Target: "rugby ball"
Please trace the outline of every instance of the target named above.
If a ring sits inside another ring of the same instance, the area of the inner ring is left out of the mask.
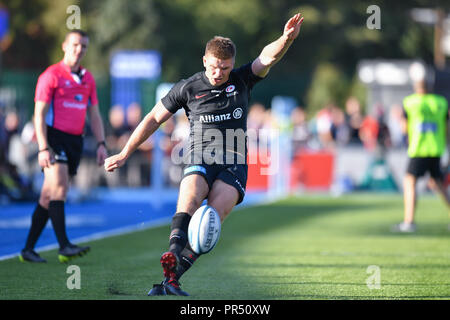
[[[196,210],[191,219],[188,228],[188,237],[189,243],[194,252],[198,254],[203,254],[207,253],[213,249],[217,243],[220,235],[221,225],[220,217],[216,210],[212,207],[207,205],[202,206]]]

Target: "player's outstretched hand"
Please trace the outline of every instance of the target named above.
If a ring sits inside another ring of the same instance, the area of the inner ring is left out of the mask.
[[[120,154],[117,154],[107,158],[106,159],[104,163],[104,167],[106,171],[111,172],[120,167],[126,162],[126,157],[119,153]]]
[[[283,34],[290,40],[293,40],[297,38],[299,34],[301,25],[304,19],[301,14],[302,13],[297,13],[297,14],[290,18],[285,25]]]

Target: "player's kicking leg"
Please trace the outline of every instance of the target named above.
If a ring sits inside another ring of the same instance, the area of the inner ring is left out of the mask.
[[[165,280],[159,285],[155,285],[147,295],[160,295],[165,293],[172,295],[189,295],[181,289],[178,281],[177,272],[177,268],[181,260],[180,255],[188,243],[187,231],[191,217],[195,211],[199,208],[203,200],[207,196],[209,189],[207,182],[202,175],[192,174],[185,177],[182,181],[180,185],[179,197],[177,207],[177,211],[172,220],[170,237],[169,238],[169,251],[162,254],[160,260]]]

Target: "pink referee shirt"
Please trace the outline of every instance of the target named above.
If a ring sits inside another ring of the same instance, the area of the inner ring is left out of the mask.
[[[90,105],[98,105],[98,100],[96,90],[96,86],[94,78],[90,72],[82,68],[81,73],[83,75],[81,79],[75,74],[71,73],[70,67],[66,65],[62,62],[49,66],[40,76],[37,83],[35,97],[35,102],[42,101],[50,104],[50,108],[46,116],[46,121],[47,125],[64,132],[75,135],[81,135],[84,129],[87,107]]]

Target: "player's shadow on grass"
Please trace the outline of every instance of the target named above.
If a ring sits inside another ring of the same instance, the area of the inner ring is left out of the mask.
[[[255,269],[262,268],[264,269],[269,268],[293,268],[297,270],[304,268],[312,268],[316,269],[323,268],[328,269],[326,268],[332,269],[336,268],[343,269],[351,269],[364,270],[369,266],[366,264],[351,264],[347,263],[331,264],[322,264],[300,263],[253,263],[249,264],[241,262],[241,266],[244,268],[251,268]],[[448,264],[432,264],[426,263],[428,264],[380,264],[380,267],[384,269],[417,269],[419,270],[424,268],[431,269],[433,268],[438,269],[448,269],[450,265]]]
[[[402,238],[429,237],[450,237],[450,231],[449,229],[450,225],[443,223],[432,223],[426,222],[417,224],[417,231],[412,233],[407,233],[395,232],[392,230],[395,224],[394,222],[390,224],[383,221],[376,224],[364,225],[357,225],[359,226],[352,231],[357,235],[368,236],[378,236],[392,238]]]
[[[265,232],[283,228],[292,225],[305,225],[310,219],[314,219],[326,215],[331,215],[344,212],[348,213],[353,211],[357,213],[367,209],[373,210],[378,207],[383,208],[383,205],[378,203],[362,204],[335,203],[331,204],[321,203],[323,204],[305,204],[291,203],[287,201],[285,202],[278,202],[275,204],[251,207],[240,212],[233,212],[224,224],[223,232],[226,238],[235,238],[248,237],[254,234],[260,234]]]
[[[282,281],[275,282],[258,282],[258,284],[269,285],[308,285],[331,286],[359,286],[366,287],[367,285],[362,282],[357,283],[351,282],[324,282],[302,281],[298,282]],[[408,286],[413,287],[422,286],[439,287],[443,286],[449,287],[450,283],[385,283],[383,282],[382,286]],[[285,280],[285,276],[279,278],[281,278]]]
[[[375,295],[371,296],[365,295],[359,295],[349,296],[345,295],[341,296],[333,295],[310,295],[306,294],[302,295],[287,295],[286,298],[290,298],[310,300],[369,300],[393,300],[391,299],[400,300],[423,299],[446,299],[450,298],[448,295],[442,296],[395,296]],[[279,298],[278,296],[273,298]]]

